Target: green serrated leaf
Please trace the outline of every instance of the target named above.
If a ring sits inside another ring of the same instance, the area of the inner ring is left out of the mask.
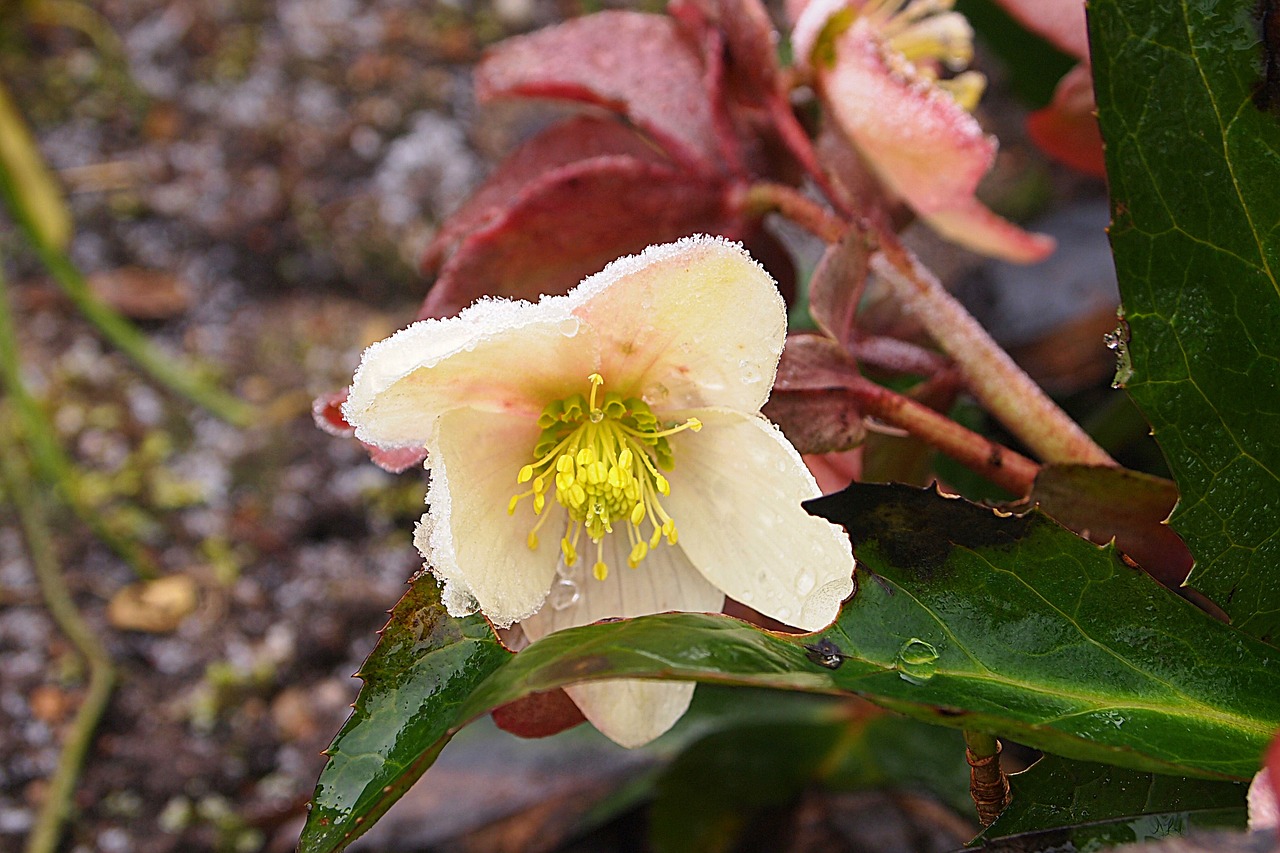
[[[1182,495],[1172,521],[1198,561],[1189,583],[1215,600],[1242,631],[1275,641],[1280,623],[1280,371],[1280,192],[1280,114],[1260,111],[1254,100],[1264,66],[1254,0],[1204,4],[1154,4],[1137,0],[1095,0],[1089,10],[1099,117],[1105,142],[1114,221],[1110,232],[1130,339],[1127,346],[1133,373],[1125,385],[1151,424]]]
[[[1056,754],[1141,769],[1211,777],[1246,778],[1258,769],[1258,757],[1280,720],[1280,670],[1272,662],[1276,650],[1201,613],[1119,560],[1112,548],[1091,545],[1040,514],[1002,518],[985,508],[908,487],[856,484],[842,493],[810,503],[815,513],[847,525],[859,547],[861,589],[825,636],[840,648],[839,668],[826,668],[804,646],[815,639],[772,634],[719,615],[667,614],[558,632],[525,649],[481,685],[458,712],[461,721],[530,693],[583,680],[622,676],[699,680],[820,692],[849,691],[926,722],[998,733]]]
[[[452,734],[456,706],[472,692],[477,684],[512,656],[499,645],[486,621],[478,615],[459,619],[448,615],[441,603],[435,578],[422,575],[396,605],[375,647],[357,675],[365,680],[352,713],[330,746],[328,761],[318,781],[299,846],[300,853],[341,850],[376,821],[431,765]]]
[[[1133,833],[1130,841],[1140,840],[1155,827],[1164,827],[1164,834],[1180,834],[1192,826],[1244,826],[1247,784],[1151,774],[1094,763],[1047,756],[1024,772],[1010,776],[1012,800],[1009,806],[981,836],[984,841],[1043,830],[1107,822],[1128,826]],[[1107,832],[1114,834],[1121,827],[1112,825]]]

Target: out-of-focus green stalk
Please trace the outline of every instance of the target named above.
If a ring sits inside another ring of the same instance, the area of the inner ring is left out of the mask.
[[[29,477],[18,446],[14,442],[0,441],[0,467],[6,492],[16,509],[44,603],[55,622],[87,662],[89,671],[88,689],[62,746],[57,766],[49,782],[48,791],[26,844],[26,853],[54,853],[71,809],[76,784],[95,732],[109,701],[116,678],[113,664],[101,641],[87,626],[66,589],[39,492]]]
[[[72,221],[61,190],[40,154],[33,137],[2,81],[0,81],[0,172],[4,172],[11,187],[6,193],[15,216],[26,221],[28,229],[44,243],[62,250],[68,245],[72,231]]]
[[[58,235],[35,214],[43,208],[28,195],[34,190],[29,184],[26,161],[33,160],[39,169],[45,166],[33,144],[26,148],[26,160],[11,161],[0,154],[0,191],[11,213],[33,248],[56,282],[80,312],[107,341],[124,353],[154,380],[223,420],[239,426],[247,426],[254,418],[254,408],[243,401],[220,390],[206,382],[189,366],[155,348],[135,326],[93,294],[82,274],[59,244]],[[0,140],[3,139],[3,110],[8,102],[0,89]]]
[[[15,328],[5,277],[0,268],[0,385],[11,405],[17,423],[14,432],[20,432],[22,443],[26,448],[40,478],[56,487],[62,498],[97,537],[128,562],[140,577],[155,577],[158,573],[153,561],[133,539],[118,534],[103,522],[101,514],[84,500],[78,482],[77,470],[55,438],[56,432],[27,389],[22,379]],[[0,445],[9,443],[9,436],[3,436]]]

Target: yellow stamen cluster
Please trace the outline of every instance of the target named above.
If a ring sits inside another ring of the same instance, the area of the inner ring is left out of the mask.
[[[963,15],[952,10],[955,0],[872,0],[863,7],[861,14],[876,21],[878,31],[889,47],[910,66],[895,65],[895,57],[886,56],[886,61],[905,77],[919,79],[935,85],[952,96],[966,111],[973,111],[987,84],[985,77],[977,71],[968,71],[947,79],[938,80],[936,63],[954,71],[961,71],[971,62],[973,55],[973,30]]]
[[[646,403],[637,398],[623,398],[615,392],[599,393],[605,379],[595,372],[587,378],[592,385],[587,399],[579,393],[547,405],[537,421],[542,432],[532,454],[535,461],[520,468],[516,481],[531,488],[512,497],[508,509],[513,514],[520,501],[531,497],[535,514],[541,516],[527,536],[528,548],[538,548],[538,532],[551,514],[544,514],[549,494],[567,510],[570,522],[560,544],[566,566],[573,566],[578,558],[578,545],[584,530],[595,546],[594,576],[603,581],[609,570],[603,556],[603,540],[618,522],[624,522],[631,547],[627,564],[634,569],[663,538],[675,545],[678,536],[674,522],[664,510],[658,497],[669,495],[670,485],[659,469],[671,471],[673,460],[667,437],[687,429],[697,431],[702,425],[695,419],[664,429]],[[651,531],[647,537],[642,534],[642,526],[647,524]]]

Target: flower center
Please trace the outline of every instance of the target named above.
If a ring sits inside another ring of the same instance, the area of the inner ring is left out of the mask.
[[[591,387],[588,398],[578,394],[547,404],[537,422],[542,431],[533,451],[534,462],[523,466],[516,477],[519,484],[531,483],[529,490],[512,496],[508,509],[513,514],[521,499],[532,498],[534,511],[540,517],[526,538],[530,549],[538,548],[538,532],[549,516],[543,514],[549,494],[568,511],[570,523],[560,543],[566,565],[573,566],[578,558],[578,545],[583,531],[595,545],[594,576],[603,581],[609,570],[603,558],[603,537],[613,531],[613,525],[624,521],[631,548],[627,564],[634,569],[664,537],[670,545],[678,541],[675,523],[662,507],[659,497],[669,495],[670,485],[659,469],[671,471],[674,459],[666,437],[687,429],[698,431],[702,424],[695,418],[664,429],[647,404],[637,398],[624,398],[616,392],[599,393],[605,379],[595,372],[588,377]],[[646,537],[641,530],[647,524],[651,532]]]
[[[968,112],[974,109],[985,88],[986,78],[977,71],[965,71],[947,79],[938,79],[935,63],[959,73],[973,58],[973,31],[963,14],[951,11],[955,0],[872,0],[861,9],[863,15],[877,22],[878,32],[897,56],[885,56],[886,63],[897,72],[908,79],[918,79],[937,86],[948,93]]]

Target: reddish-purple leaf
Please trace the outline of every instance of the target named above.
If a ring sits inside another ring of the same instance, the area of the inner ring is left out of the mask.
[[[533,693],[513,702],[494,709],[490,714],[498,728],[524,738],[538,738],[550,736],[585,722],[585,718],[577,706],[561,688],[549,691]]]
[[[1165,523],[1179,496],[1175,484],[1168,480],[1124,469],[1076,465],[1050,465],[1043,468],[1037,477],[1031,495],[1044,511],[1062,524],[1100,545],[1114,538],[1118,548],[1164,585],[1173,589],[1180,587],[1191,569],[1192,556],[1177,533]]]
[[[866,234],[857,228],[850,228],[839,243],[828,246],[817,266],[810,281],[809,308],[814,321],[824,333],[842,345],[847,345],[852,337],[855,313],[866,282],[870,252]]]
[[[865,434],[861,410],[856,396],[847,389],[851,377],[857,377],[857,369],[848,353],[833,340],[822,335],[795,334],[788,336],[780,363],[773,392],[763,413],[780,428],[801,454],[822,454],[847,450],[860,444]]]
[[[476,71],[477,98],[482,102],[505,97],[545,97],[571,100],[600,106],[623,115],[658,142],[673,159],[695,172],[712,175],[723,170],[709,96],[704,88],[704,66],[696,45],[684,36],[677,22],[665,16],[607,10],[499,43],[482,61]]]
[[[561,294],[620,255],[633,254],[652,244],[665,242],[696,233],[710,233],[740,240],[745,224],[730,210],[724,186],[699,181],[673,168],[627,156],[604,156],[574,163],[548,172],[527,187],[502,214],[464,238],[446,264],[418,316],[449,316],[482,296],[535,299],[541,294]]]
[[[463,205],[448,218],[424,253],[421,266],[424,272],[431,273],[437,270],[458,240],[503,215],[519,197],[522,191],[552,170],[584,160],[607,155],[626,155],[641,161],[664,163],[668,160],[640,135],[620,121],[596,116],[580,116],[554,125],[533,137],[508,154],[489,177]]]

